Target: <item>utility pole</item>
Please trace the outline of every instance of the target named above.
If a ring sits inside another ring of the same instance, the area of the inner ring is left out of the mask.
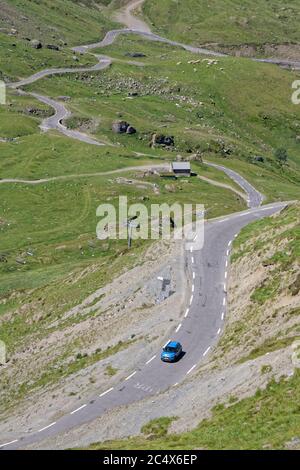
[[[130,220],[124,223],[126,224],[123,225],[127,226],[128,230],[128,248],[130,249],[132,245],[132,229],[138,227],[138,224],[135,223],[134,220]]]

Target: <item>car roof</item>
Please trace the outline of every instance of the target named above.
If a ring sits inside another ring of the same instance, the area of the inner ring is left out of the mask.
[[[180,344],[179,342],[175,341],[171,341],[166,345],[173,348],[174,348],[178,347]]]

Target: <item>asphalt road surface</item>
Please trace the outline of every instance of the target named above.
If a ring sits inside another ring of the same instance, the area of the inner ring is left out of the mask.
[[[192,250],[186,251],[186,259],[190,280],[190,290],[187,294],[186,306],[183,312],[180,322],[176,327],[173,336],[169,339],[181,341],[185,355],[175,364],[163,363],[160,359],[160,351],[128,376],[117,387],[106,390],[99,390],[98,395],[88,401],[83,403],[76,409],[56,422],[46,423],[42,428],[10,442],[5,441],[5,436],[2,437],[1,449],[17,449],[24,448],[30,444],[40,442],[47,438],[63,433],[72,428],[91,421],[100,416],[108,410],[121,406],[126,405],[166,390],[170,387],[177,385],[195,370],[197,366],[217,342],[222,332],[226,314],[227,296],[227,284],[229,275],[231,246],[234,239],[242,228],[253,221],[278,212],[284,207],[286,203],[275,203],[263,206],[257,206],[257,193],[249,192],[249,198],[251,209],[205,223],[204,230],[204,246],[200,251]]]

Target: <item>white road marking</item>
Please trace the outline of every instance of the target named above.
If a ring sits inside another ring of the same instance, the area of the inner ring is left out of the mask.
[[[164,281],[164,278],[160,276],[156,278],[159,279],[157,280]]]
[[[230,252],[229,248],[226,253],[227,256],[229,256]]]
[[[189,371],[188,371],[186,375],[188,375],[193,371],[196,366],[196,364],[194,364]]]
[[[189,313],[189,308],[188,308],[185,313],[184,317],[187,318],[187,317]]]
[[[56,423],[57,422],[54,422],[48,425],[43,428],[42,428],[39,430],[38,431],[39,433],[49,428],[54,426]]]
[[[172,340],[169,339],[165,344],[163,347],[164,349],[167,345],[167,344]]]
[[[0,445],[0,448],[10,445],[14,443],[18,442],[18,439],[11,441]]]
[[[227,279],[227,276],[228,274],[226,270],[225,275],[225,279]]]
[[[182,325],[181,323],[180,323],[177,328],[176,331],[176,333],[179,331]]]
[[[228,266],[228,260],[226,260],[226,264],[225,265],[227,269]]]
[[[156,357],[156,355],[153,356],[153,357],[146,362],[146,366],[147,365],[153,361]]]
[[[238,237],[238,233],[234,235],[234,238],[237,238]]]
[[[194,264],[194,257],[192,257],[191,260],[192,260],[192,264]]]
[[[129,380],[131,378],[135,375],[136,375],[137,371],[134,372],[125,379],[125,381]]]
[[[219,335],[221,332],[221,328],[219,328],[217,334]]]
[[[178,382],[173,385],[175,388],[178,384]]]
[[[191,247],[190,250],[191,254],[193,251],[193,247]]]
[[[113,389],[113,387],[111,388],[99,395],[100,398],[111,392]]]
[[[194,273],[193,271],[193,279],[195,279],[196,275],[195,271]]]
[[[211,345],[210,348],[209,346],[203,354],[203,356],[207,356],[206,355],[209,351],[211,349]]]
[[[192,288],[192,292],[194,292],[195,287],[193,283]]]
[[[221,319],[224,320],[225,314],[223,311],[222,314]]]
[[[194,241],[196,241],[198,237],[198,236],[197,234],[194,238]]]
[[[223,302],[223,306],[227,305],[226,304],[226,298],[224,296]]]
[[[190,299],[190,306],[192,304],[193,300],[193,294]]]
[[[70,413],[72,415],[78,412],[82,409],[86,407],[88,405],[86,404],[85,404],[80,407],[76,409]]]
[[[229,248],[230,247],[232,243],[231,239],[228,244]]]
[[[225,282],[224,284],[224,292],[228,291],[227,290],[227,287]]]

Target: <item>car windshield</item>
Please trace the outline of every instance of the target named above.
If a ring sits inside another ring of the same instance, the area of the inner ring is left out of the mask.
[[[178,348],[167,346],[164,348],[164,351],[169,352],[176,352]]]

